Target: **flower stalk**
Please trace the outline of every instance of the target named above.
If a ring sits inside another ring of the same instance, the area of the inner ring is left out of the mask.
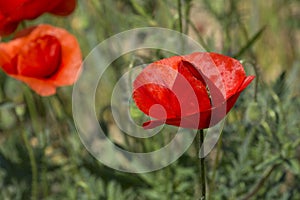
[[[181,0],[177,0],[178,7],[177,5],[178,12],[177,10],[179,17],[179,32],[182,33],[183,33],[182,18],[182,4]]]
[[[26,148],[29,156],[32,173],[32,182],[31,195],[31,199],[33,200],[37,200],[38,198],[37,183],[38,185],[38,173],[37,166],[34,154],[32,147],[29,142],[28,137],[24,129],[20,131]]]
[[[204,147],[202,147],[203,146],[204,138],[204,133],[203,129],[201,129],[198,131],[199,137],[199,148],[200,166],[200,178],[201,192],[201,196],[200,200],[205,200],[206,198],[206,181],[205,164]],[[202,148],[202,150],[201,151],[201,146]]]

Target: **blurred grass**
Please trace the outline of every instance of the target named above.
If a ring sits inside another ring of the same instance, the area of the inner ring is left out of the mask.
[[[300,199],[300,136],[300,97],[299,79],[300,57],[300,0],[275,0],[265,1],[251,0],[243,1],[233,0],[199,1],[181,0],[183,19],[182,24],[183,32],[191,36],[209,50],[223,53],[232,56],[236,55],[243,61],[247,74],[257,74],[257,85],[253,84],[242,94],[234,108],[230,113],[223,133],[218,162],[215,162],[217,153],[215,148],[209,155],[207,161],[209,199],[270,199],[292,200]],[[20,119],[33,149],[38,169],[38,191],[39,199],[150,199],[194,199],[198,194],[197,158],[193,146],[177,161],[168,167],[155,172],[143,174],[134,174],[122,173],[106,167],[94,159],[85,149],[80,141],[73,123],[71,104],[72,87],[60,88],[55,96],[43,98],[26,90],[22,84],[8,77],[1,71],[0,79],[0,199],[29,199],[31,191],[31,168],[27,151],[20,133]],[[177,1],[169,0],[160,1],[144,0],[101,0],[78,1],[76,12],[67,18],[63,18],[46,15],[26,24],[48,23],[65,28],[76,35],[85,57],[101,41],[119,32],[138,27],[155,26],[179,30]],[[99,112],[109,105],[111,91],[116,81],[132,63],[138,64],[151,62],[159,58],[161,54],[150,50],[146,55],[137,54],[124,56],[115,61],[98,89],[97,98],[97,107]],[[166,131],[149,142],[137,141],[137,151],[158,148],[171,138]],[[110,129],[114,124],[108,108],[104,116],[98,116],[107,127],[107,133],[111,134],[114,129]],[[128,150],[133,147],[121,145]],[[215,175],[212,169],[216,168]]]

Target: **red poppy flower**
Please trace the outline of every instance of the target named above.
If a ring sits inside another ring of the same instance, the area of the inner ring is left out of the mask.
[[[232,58],[216,53],[198,52],[189,55],[181,56],[176,56],[155,62],[147,66],[138,76],[133,84],[133,98],[138,108],[146,114],[155,119],[144,123],[143,127],[147,129],[155,127],[165,123],[171,125],[187,128],[202,129],[210,127],[218,123],[232,108],[241,92],[247,87],[254,78],[254,76],[246,76],[244,69],[240,62]]]
[[[46,12],[58,15],[65,16],[71,13],[75,8],[76,4],[76,0],[8,0],[0,0],[0,36],[7,35],[13,32],[17,27],[20,21],[27,19],[34,19]]]
[[[81,67],[82,57],[78,42],[75,37],[63,29],[43,24],[36,27],[29,28],[19,33],[19,37],[12,40],[7,43],[0,43],[0,67],[9,75],[24,82],[31,87],[34,91],[43,96],[51,95],[56,92],[56,87],[60,86],[71,85],[77,80]]]

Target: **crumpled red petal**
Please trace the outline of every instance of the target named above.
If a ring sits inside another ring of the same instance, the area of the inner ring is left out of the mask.
[[[57,70],[60,64],[61,60],[61,46],[59,40],[55,37],[48,35],[44,36],[28,42],[22,49],[21,48],[17,57],[17,70],[18,74],[25,76],[38,78],[42,78],[49,77],[54,74]]]
[[[199,129],[203,129],[214,126],[215,125],[223,119],[226,115],[232,108],[237,100],[240,94],[251,82],[255,77],[256,76],[248,76],[244,81],[238,90],[238,92],[230,97],[227,101],[222,104],[219,104],[218,107],[214,107],[208,110],[202,111],[202,112],[187,116],[178,118],[170,118],[159,120],[151,120],[144,123],[143,122],[143,127],[146,129],[151,129],[161,125],[166,124],[172,125],[185,128]]]
[[[205,83],[200,81],[196,78],[193,75],[186,66],[191,64],[182,60],[182,57],[173,57],[175,60],[165,59],[154,63],[147,67],[139,76],[134,83],[135,91],[133,95],[138,107],[145,113],[159,119],[166,118],[164,117],[170,118],[190,115],[198,112],[202,109],[210,109],[210,101],[207,94]],[[160,105],[164,108],[152,107],[155,105]],[[197,102],[199,98],[202,98],[201,102]],[[152,112],[150,115],[150,109]]]
[[[227,56],[220,54],[212,52],[196,52],[189,55],[184,56],[184,58],[194,65],[201,73],[203,75],[214,84],[216,88],[221,92],[225,99],[231,96],[236,93],[239,87],[243,82],[246,75],[242,65],[239,61]]]
[[[162,61],[151,64],[145,69],[143,71],[135,81],[134,84],[135,92],[133,93],[133,97],[136,101],[139,108],[145,113],[149,115],[152,110],[152,116],[159,119],[167,117],[178,117],[176,113],[180,113],[180,106],[178,101],[175,95],[172,91],[172,87],[177,75],[177,71],[171,68],[163,64],[168,62],[168,66],[171,66],[181,61],[181,57],[177,57],[171,62],[167,59]],[[161,105],[168,115],[166,117],[162,112],[161,114],[161,109],[156,110],[150,108],[157,104]],[[144,102],[140,104],[139,102]],[[166,99],[165,97],[169,97]]]

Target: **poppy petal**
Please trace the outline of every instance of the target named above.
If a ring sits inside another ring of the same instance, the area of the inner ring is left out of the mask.
[[[50,77],[53,73],[57,71],[57,69],[60,65],[61,59],[61,46],[59,40],[52,36],[46,35],[35,40],[31,41],[25,46],[20,50],[18,57],[18,64],[17,66],[18,74],[25,76],[31,77],[42,78]]]
[[[68,15],[73,12],[76,6],[76,0],[42,0],[44,1],[38,0],[10,0],[9,2],[2,0],[0,2],[0,35],[5,36],[3,35],[8,35],[14,31],[22,20],[30,20],[34,19],[47,12],[57,15],[64,16]]]
[[[214,85],[222,94],[225,100],[231,96],[236,93],[239,87],[242,83],[246,76],[243,67],[239,61],[227,56],[221,54],[210,52],[197,52],[183,57],[193,64],[207,79],[211,81]],[[215,89],[208,88],[214,92]]]
[[[238,92],[243,91],[252,81],[255,77],[256,76],[247,76],[244,80],[243,82],[240,86],[238,90]]]
[[[7,73],[11,74],[15,74],[17,73],[16,64],[16,60],[9,55],[5,50],[1,44],[0,45],[0,67]]]
[[[64,16],[68,15],[73,12],[76,6],[76,0],[61,0],[59,4],[49,12],[56,15]]]
[[[159,119],[163,119],[167,118],[176,117],[178,113],[178,112],[174,111],[178,108],[179,110],[179,103],[176,97],[173,92],[169,89],[160,85],[152,84],[145,84],[134,91],[133,97],[135,100],[136,104],[140,110],[141,110],[146,114],[152,117]],[[160,107],[156,106],[154,105],[160,105]]]
[[[181,61],[178,67],[178,75],[174,83],[172,90],[177,92],[181,107],[183,107],[180,109],[185,111],[180,116],[185,116],[197,113],[201,110],[206,110],[211,107],[210,100],[207,92],[206,85],[202,77],[194,77],[197,70],[192,64],[186,61]]]
[[[189,70],[187,70],[185,66],[190,64],[187,62],[183,62],[182,57],[176,56],[171,59],[164,59],[158,62],[156,62],[146,67],[143,71],[137,78],[134,83],[134,90],[133,97],[138,107],[144,112],[152,117],[159,119],[163,119],[163,116],[169,118],[191,115],[191,114],[199,112],[200,109],[210,109],[210,103],[206,89],[202,82],[196,79]],[[161,105],[165,110],[166,114],[165,116],[163,111],[161,114],[157,111],[150,114],[151,107],[157,104]],[[199,103],[197,99],[202,98],[202,103]]]

